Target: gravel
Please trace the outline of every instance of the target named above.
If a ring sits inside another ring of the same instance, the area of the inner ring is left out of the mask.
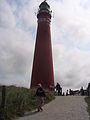
[[[31,112],[26,113],[25,116],[18,119],[16,120],[90,120],[89,115],[87,112],[87,105],[85,101],[83,96],[57,96],[55,100],[54,100],[48,104],[44,105],[43,108],[44,110],[42,112],[38,112],[35,110]]]

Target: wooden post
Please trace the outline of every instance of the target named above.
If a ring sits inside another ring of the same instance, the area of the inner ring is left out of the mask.
[[[5,120],[4,113],[5,104],[6,92],[6,87],[4,86],[2,86],[2,98],[1,105],[0,116],[0,120]]]
[[[3,110],[5,106],[5,102],[6,92],[6,87],[4,86],[2,86],[2,97],[1,106]]]

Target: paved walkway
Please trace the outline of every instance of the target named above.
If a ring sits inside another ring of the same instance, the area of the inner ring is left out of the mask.
[[[34,111],[27,114],[23,117],[22,117],[17,120],[90,120],[89,117],[89,116],[86,110],[87,105],[84,100],[84,97],[82,96],[58,96],[58,98],[57,96],[55,100],[54,100],[48,104],[47,103],[44,107],[43,106],[44,110],[45,111],[41,112]]]

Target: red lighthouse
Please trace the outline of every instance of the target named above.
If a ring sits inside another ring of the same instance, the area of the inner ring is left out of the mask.
[[[53,68],[52,53],[51,38],[50,28],[51,16],[51,12],[50,7],[47,3],[46,1],[45,1],[40,4],[37,16],[38,22],[37,34],[36,39],[35,50],[34,57],[33,66],[31,80],[31,88],[34,87],[36,87],[38,83],[41,83],[44,88],[49,88],[50,86],[54,87],[54,79]]]

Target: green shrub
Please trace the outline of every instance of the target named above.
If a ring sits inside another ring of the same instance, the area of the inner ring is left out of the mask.
[[[90,116],[90,97],[86,97],[85,100],[86,101],[88,105],[87,110]]]
[[[16,117],[17,116],[23,116],[26,111],[30,111],[36,108],[37,106],[37,100],[35,96],[35,91],[37,90],[33,89],[29,89],[21,88],[13,87],[13,86],[11,87],[7,87],[6,90],[6,100],[4,112],[4,116],[5,120],[11,120],[11,119]],[[46,92],[46,98],[45,103],[47,103],[51,101],[53,98],[54,100],[54,96],[51,92],[47,91]],[[0,115],[2,118],[2,113],[3,111],[0,106]],[[0,89],[0,103],[1,101],[1,87]],[[0,119],[1,120],[1,117]]]

